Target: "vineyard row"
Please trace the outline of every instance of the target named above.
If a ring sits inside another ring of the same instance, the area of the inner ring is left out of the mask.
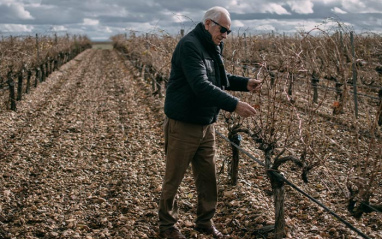
[[[65,37],[49,36],[38,36],[36,33],[36,37],[11,37],[4,39],[0,42],[0,49],[2,53],[0,57],[0,90],[1,108],[16,110],[16,102],[22,99],[22,95],[30,91],[31,86],[37,87],[38,83],[43,82],[48,75],[86,49],[91,48],[91,42],[86,36],[72,36],[66,35]]]

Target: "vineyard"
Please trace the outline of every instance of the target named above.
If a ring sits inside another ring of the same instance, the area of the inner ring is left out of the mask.
[[[22,95],[29,92],[32,86],[37,87],[38,83],[44,81],[47,76],[63,64],[69,61],[84,50],[91,47],[91,41],[85,36],[72,36],[66,35],[65,37],[51,36],[40,36],[36,34],[36,36],[16,37],[11,36],[3,39],[0,43],[0,49],[1,53],[0,60],[0,90],[1,102],[0,109],[16,109],[16,101],[22,100]],[[6,90],[9,90],[9,94],[1,93]]]
[[[0,73],[0,128],[2,132],[0,142],[0,238],[155,238],[157,234],[157,211],[165,162],[162,130],[165,89],[170,71],[171,55],[181,36],[171,36],[158,34],[138,36],[132,34],[112,36],[114,49],[89,49],[90,41],[85,37],[34,37],[4,39],[1,44]],[[245,32],[233,34],[226,40],[223,53],[227,72],[265,80],[262,91],[254,94],[230,92],[242,100],[251,104],[258,112],[256,117],[243,119],[233,113],[222,112],[216,125],[219,202],[215,219],[215,226],[231,238],[276,238],[274,225],[285,225],[285,238],[382,238],[382,163],[382,36],[374,34],[355,34],[342,28],[331,30],[316,28],[309,32],[291,36],[272,34],[251,36]],[[196,194],[190,169],[183,182],[178,197],[180,209],[178,226],[188,238],[205,238],[192,229],[196,211]],[[281,175],[312,198],[311,200],[276,175]],[[320,201],[327,209],[313,201]]]

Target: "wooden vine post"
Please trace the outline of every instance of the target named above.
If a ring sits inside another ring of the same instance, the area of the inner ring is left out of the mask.
[[[289,72],[289,79],[288,94],[290,96],[292,96],[293,90],[294,74],[293,72]]]
[[[238,177],[239,156],[239,152],[238,148],[233,145],[231,145],[232,151],[232,158],[230,175],[231,177],[231,184],[233,185],[237,185]],[[234,132],[230,132],[228,136],[229,140],[238,146],[240,146],[241,139],[242,139],[240,135],[237,132],[233,131]]]
[[[313,102],[317,104],[318,102],[318,91],[317,87],[319,82],[319,77],[317,73],[315,72],[313,72],[311,78],[311,84],[313,88]]]
[[[50,59],[51,61],[50,57],[47,57],[45,65],[46,65],[45,69],[46,67],[46,76],[48,77],[51,73],[51,68]]]
[[[40,66],[41,72],[41,79],[40,77],[42,83],[43,82],[44,82],[46,78],[45,71],[44,63],[43,62]]]
[[[18,73],[18,77],[17,92],[17,96],[16,100],[18,101],[22,100],[22,95],[23,79],[23,70],[22,70]]]
[[[12,70],[8,72],[7,77],[7,82],[9,89],[9,94],[10,106],[11,110],[16,110],[16,100],[14,88],[15,84],[12,75]]]
[[[25,93],[29,93],[30,91],[30,81],[32,74],[31,70],[28,70],[27,73],[27,77],[26,86]]]
[[[35,80],[34,87],[36,88],[38,84],[38,82],[40,81],[39,78],[39,74],[40,76],[39,72],[39,68],[37,66],[35,69]]]

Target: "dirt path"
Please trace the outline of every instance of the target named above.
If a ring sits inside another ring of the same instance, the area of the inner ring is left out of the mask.
[[[157,204],[160,194],[164,165],[162,127],[163,113],[161,100],[151,95],[150,85],[139,77],[136,71],[113,50],[89,49],[51,75],[19,103],[17,112],[8,111],[0,115],[0,238],[155,238],[157,231]],[[223,169],[228,167],[230,145],[218,138],[218,155],[217,162],[219,174],[219,201],[215,222],[218,228],[233,238],[252,238],[254,230],[273,223],[273,207],[269,184],[261,167],[246,158],[241,159],[239,175],[240,179],[237,186],[229,186],[229,181]],[[358,238],[342,224],[293,190],[287,188],[286,215],[288,238],[354,238]],[[324,180],[327,176],[319,171],[313,180],[316,184],[302,185],[307,193],[314,193],[313,185],[322,184],[316,196],[327,203],[333,203],[341,214],[362,231],[377,236],[381,230],[380,214],[372,214],[357,222],[346,213],[346,202],[327,198]],[[192,176],[188,172],[181,186],[178,201],[181,213],[178,225],[188,238],[205,238],[192,229],[196,211],[196,196]],[[216,128],[224,130],[224,126],[218,124]]]
[[[154,228],[148,228],[147,220],[156,214],[160,177],[163,161],[161,146],[161,121],[158,114],[154,115],[139,80],[132,80],[135,74],[127,69],[114,51],[104,50],[87,50],[53,74],[19,105],[17,112],[6,112],[0,116],[0,127],[2,131],[0,145],[0,157],[0,238],[33,238],[38,237],[51,238],[116,237],[127,238],[131,235],[141,237],[145,234],[155,235]],[[145,195],[145,190],[153,193],[149,196]],[[149,159],[155,159],[156,165]]]

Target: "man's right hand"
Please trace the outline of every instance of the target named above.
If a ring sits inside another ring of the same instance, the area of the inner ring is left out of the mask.
[[[256,111],[252,106],[245,102],[239,101],[234,112],[235,112],[242,117],[247,117],[254,116],[256,113]]]

